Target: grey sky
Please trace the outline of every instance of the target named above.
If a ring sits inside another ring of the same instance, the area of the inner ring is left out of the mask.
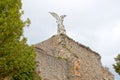
[[[120,78],[114,72],[112,68],[112,64],[114,63],[114,57],[119,53],[120,53],[120,11],[120,0],[23,0],[23,9],[25,12],[24,16],[23,17],[24,19],[28,17],[30,18],[32,23],[30,27],[29,28],[25,28],[25,35],[28,39],[28,43],[30,44],[34,44],[40,42],[49,38],[53,35],[57,33],[57,26],[55,22],[55,19],[47,12],[51,11],[55,12],[61,15],[62,14],[66,14],[67,16],[65,19],[64,24],[67,31],[67,35],[80,43],[84,44],[84,45],[88,46],[93,50],[99,53],[102,57],[102,64],[105,66],[109,67],[112,72],[116,75],[116,80],[119,80]]]

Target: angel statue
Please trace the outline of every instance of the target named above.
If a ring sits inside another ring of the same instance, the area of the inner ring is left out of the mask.
[[[67,16],[65,15],[58,16],[56,13],[52,12],[48,12],[56,19],[56,21],[58,28],[57,33],[60,34],[66,34],[66,32],[65,28],[63,24],[64,18]]]

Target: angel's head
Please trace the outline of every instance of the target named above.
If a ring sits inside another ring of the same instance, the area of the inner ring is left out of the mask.
[[[66,17],[68,15],[62,15],[60,16],[62,19]]]

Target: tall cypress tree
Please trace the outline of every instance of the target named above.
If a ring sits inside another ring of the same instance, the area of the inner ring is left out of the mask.
[[[35,72],[35,59],[36,53],[33,46],[29,46],[26,42],[26,38],[23,37],[23,29],[26,25],[26,24],[30,22],[29,19],[27,21],[23,21],[21,18],[22,14],[23,16],[23,11],[21,9],[22,5],[21,0],[0,0],[0,80],[6,78],[8,78],[10,80],[33,80],[33,79]]]

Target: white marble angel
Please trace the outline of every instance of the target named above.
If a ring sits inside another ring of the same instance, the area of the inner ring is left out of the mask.
[[[66,32],[65,28],[63,24],[64,18],[67,16],[65,15],[58,16],[56,13],[52,12],[48,12],[56,19],[56,21],[58,28],[57,33],[60,34],[66,34]]]

